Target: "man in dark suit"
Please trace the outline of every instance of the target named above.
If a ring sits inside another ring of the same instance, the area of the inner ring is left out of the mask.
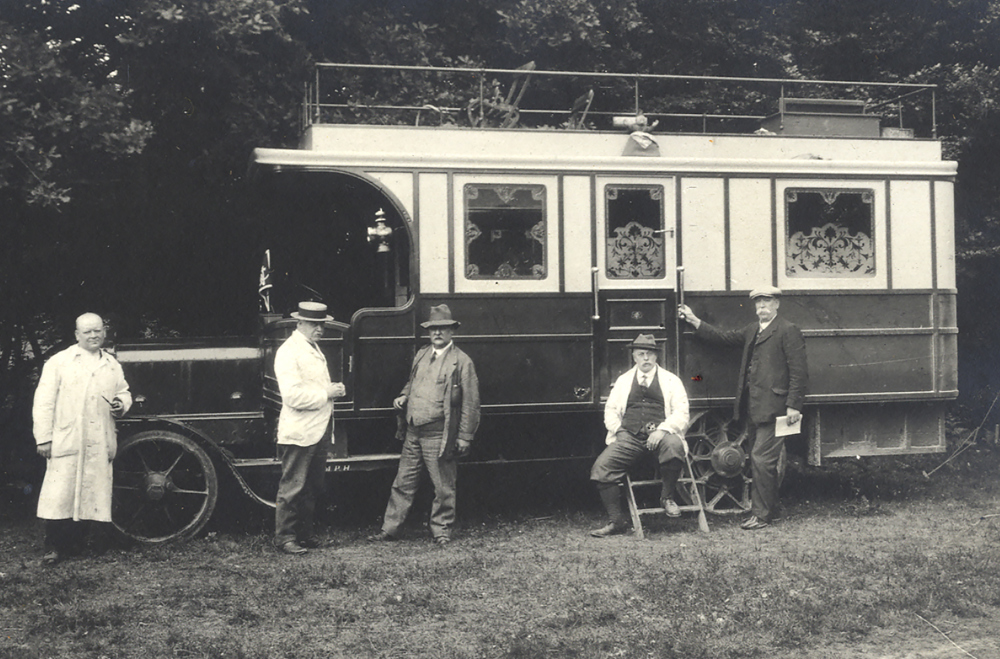
[[[779,504],[778,490],[780,486],[785,452],[784,438],[775,436],[775,418],[786,415],[790,425],[799,421],[808,383],[808,373],[805,343],[798,327],[777,315],[780,304],[781,290],[771,285],[752,290],[749,297],[754,302],[758,321],[738,330],[723,331],[701,320],[685,304],[678,307],[679,317],[695,327],[697,337],[715,343],[743,347],[738,386],[734,406],[734,418],[747,421],[747,433],[754,433],[755,441],[751,454],[753,480],[751,517],[742,524],[743,529],[752,530],[764,528],[777,517]]]

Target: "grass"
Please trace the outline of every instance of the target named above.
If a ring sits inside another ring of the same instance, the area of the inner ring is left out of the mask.
[[[942,462],[943,456],[841,462],[819,471],[801,466],[789,472],[783,493],[788,506],[786,519],[763,532],[741,532],[736,518],[710,517],[711,534],[700,534],[694,518],[649,520],[645,542],[628,537],[593,540],[585,532],[601,522],[596,498],[586,484],[558,484],[545,503],[515,500],[472,479],[460,485],[461,523],[451,547],[435,548],[417,519],[401,541],[371,546],[363,539],[377,527],[378,515],[329,519],[323,531],[332,546],[301,557],[282,557],[271,548],[264,518],[250,509],[235,528],[217,528],[204,537],[175,546],[119,548],[98,557],[68,560],[52,568],[40,565],[37,532],[29,514],[7,509],[7,533],[0,541],[0,658],[85,657],[99,658],[176,657],[263,659],[275,657],[589,658],[955,657],[1000,658],[1000,517],[1000,489],[995,476],[1000,454],[985,448],[925,479],[921,472]]]

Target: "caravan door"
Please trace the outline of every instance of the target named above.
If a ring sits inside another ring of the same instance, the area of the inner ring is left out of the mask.
[[[674,310],[676,303],[676,236],[675,179],[671,177],[631,177],[597,177],[596,238],[596,264],[595,282],[598,292],[599,317],[597,330],[599,338],[601,399],[606,398],[616,378],[632,366],[629,344],[641,333],[654,335],[660,349],[660,365],[676,373],[676,326]]]

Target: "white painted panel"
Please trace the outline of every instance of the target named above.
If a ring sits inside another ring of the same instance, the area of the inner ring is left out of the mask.
[[[949,181],[940,181],[935,183],[935,212],[937,261],[938,277],[937,285],[941,288],[956,288],[955,232],[954,201],[954,184]]]
[[[557,180],[556,176],[522,176],[504,173],[500,174],[470,175],[455,176],[453,185],[455,264],[455,292],[470,293],[559,292],[559,257],[558,245],[559,237]],[[466,252],[463,191],[465,185],[470,183],[491,184],[529,184],[546,186],[546,275],[544,279],[506,279],[502,280],[468,279],[465,275]]]
[[[778,288],[793,290],[872,290],[888,288],[888,245],[886,228],[885,197],[885,182],[877,180],[802,179],[798,180],[781,180],[777,181],[778,263]],[[828,275],[811,277],[796,276],[792,277],[787,276],[785,267],[786,247],[789,238],[785,213],[785,191],[789,188],[824,190],[834,189],[859,190],[869,190],[874,194],[873,208],[874,236],[869,236],[874,240],[875,270],[873,275],[861,277]]]
[[[419,212],[416,217],[419,247],[418,251],[420,278],[420,288],[423,293],[448,293],[448,208],[447,191],[448,179],[446,174],[420,174],[419,179]]]
[[[731,179],[730,184],[730,266],[731,288],[738,291],[751,290],[762,284],[770,284],[772,275],[771,208],[772,202],[770,181],[766,179]],[[724,269],[724,262],[719,262],[719,267]]]
[[[681,209],[682,262],[685,267],[685,289],[699,291],[725,290],[725,215],[724,180],[720,178],[705,178],[701,179],[683,178],[680,185]]]
[[[891,238],[892,262],[892,283],[894,289],[917,288],[932,288],[932,254],[930,216],[930,183],[926,181],[892,181],[890,185]]]
[[[368,172],[369,176],[381,182],[403,205],[405,211],[412,218],[414,214],[413,189],[413,182],[414,178],[412,173],[404,172]]]
[[[565,287],[567,292],[590,292],[592,279],[591,270],[593,261],[592,246],[591,184],[589,177],[577,176],[566,176],[563,182],[564,201],[563,202],[565,242],[564,249]]]

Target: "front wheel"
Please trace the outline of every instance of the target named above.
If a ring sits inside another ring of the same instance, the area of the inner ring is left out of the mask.
[[[162,543],[193,536],[201,530],[212,515],[217,500],[219,485],[214,465],[206,452],[195,442],[186,436],[168,431],[145,431],[129,437],[120,444],[113,468],[114,479],[112,521],[118,531],[135,540],[146,543]]]

